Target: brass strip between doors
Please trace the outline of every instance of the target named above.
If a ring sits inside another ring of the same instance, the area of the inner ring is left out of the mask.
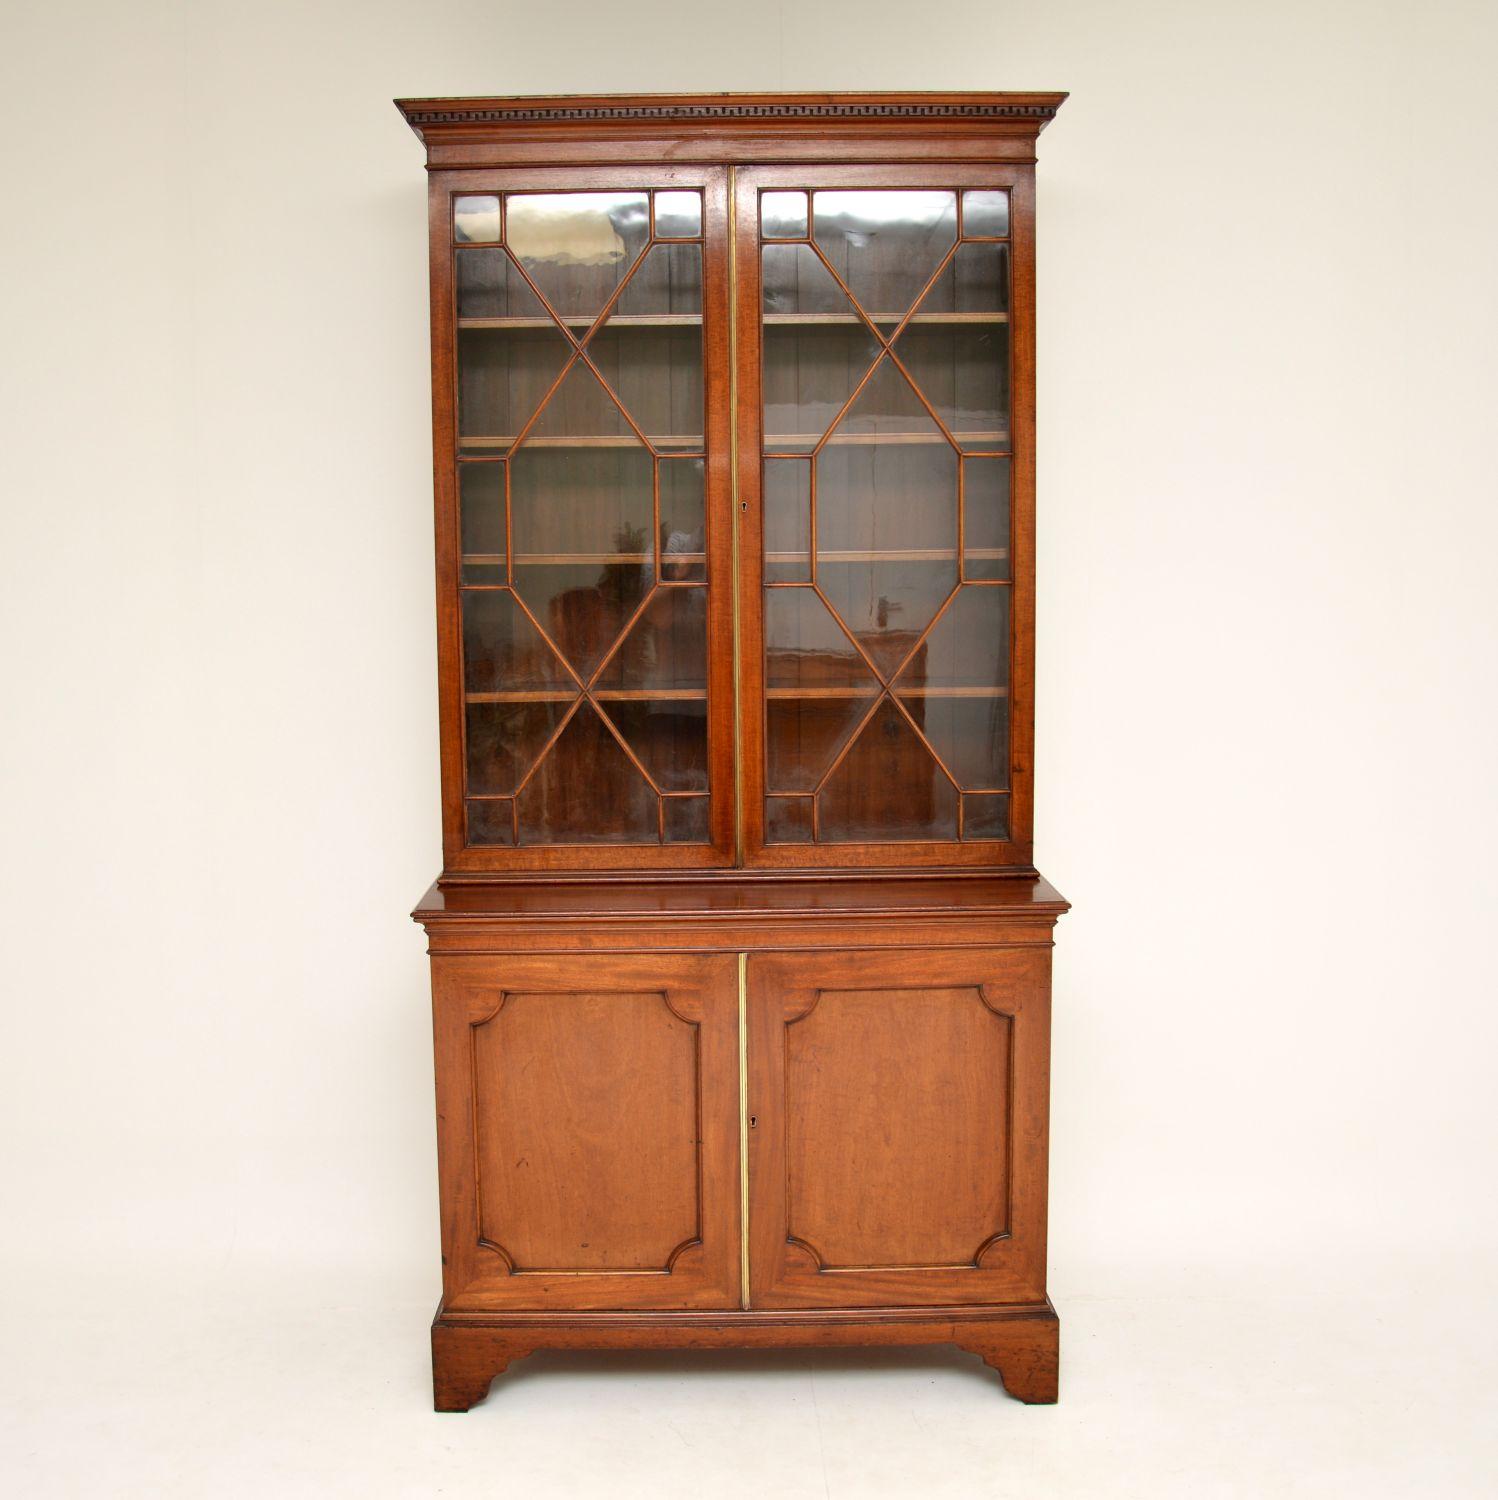
[[[739,1104],[740,1190],[741,1221],[740,1226],[740,1281],[741,1309],[750,1309],[749,1208],[747,1022],[747,952],[740,952],[737,957]]]

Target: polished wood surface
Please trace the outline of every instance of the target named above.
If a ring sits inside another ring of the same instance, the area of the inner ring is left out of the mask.
[[[1033,870],[1034,516],[1034,146],[1064,94],[628,95],[400,102],[428,153],[443,872],[415,910],[431,952],[444,1291],[432,1332],[435,1405],[464,1411],[514,1359],[536,1350],[954,1344],[980,1357],[1026,1403],[1057,1399],[1058,1325],[1045,1288],[1051,945],[1066,900]],[[951,244],[863,236],[857,216],[910,192],[951,202]],[[816,193],[840,193],[849,233],[819,236]],[[798,595],[822,600],[826,620],[767,620]],[[761,250],[772,241],[802,249],[775,257],[778,292],[766,300]]]
[[[752,1298],[761,1307],[869,1306],[1036,1300],[1044,1295],[1049,949],[757,955],[749,959],[749,1068]]]
[[[734,1307],[740,1302],[737,995],[734,962],[724,957],[615,955],[604,969],[584,957],[510,956],[500,959],[445,958],[433,963],[446,1309],[459,1311],[510,1308]]]

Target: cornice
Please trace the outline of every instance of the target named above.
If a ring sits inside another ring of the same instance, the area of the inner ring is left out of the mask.
[[[716,135],[721,137],[786,135],[799,138],[818,131],[897,133],[940,130],[1033,137],[1053,118],[1067,96],[1063,93],[963,93],[625,95],[409,99],[394,101],[404,117],[425,144],[500,142],[520,138],[655,137]]]

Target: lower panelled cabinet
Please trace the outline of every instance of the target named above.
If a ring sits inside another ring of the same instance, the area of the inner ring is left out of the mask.
[[[445,1297],[432,1332],[438,1409],[466,1410],[511,1359],[539,1348],[824,1346],[953,1342],[982,1356],[1022,1400],[1055,1400],[1057,1325],[1045,1291],[1050,947],[799,952],[494,954],[433,957]]]

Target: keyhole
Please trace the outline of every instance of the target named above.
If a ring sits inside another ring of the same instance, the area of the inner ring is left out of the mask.
[[[748,1118],[748,1125],[751,1129],[757,1127],[757,1116],[751,1114]]]

